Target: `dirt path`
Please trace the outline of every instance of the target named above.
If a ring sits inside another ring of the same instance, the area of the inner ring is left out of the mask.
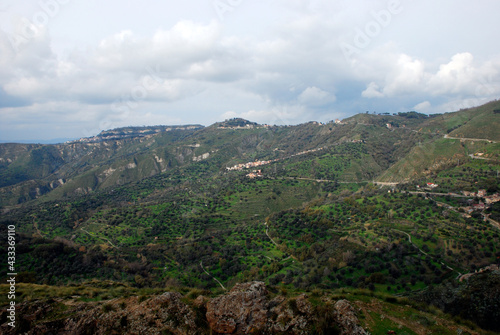
[[[266,224],[266,229],[265,233],[271,241],[274,245],[275,244],[276,247],[280,246],[270,237],[270,236],[268,232],[269,228],[269,227],[267,223],[266,221],[265,226]]]
[[[119,247],[115,246],[109,239],[101,237],[96,234],[92,234],[83,228],[80,228],[80,230],[84,231],[84,232],[93,237],[95,237],[106,241],[113,247],[117,249],[119,249]]]
[[[270,236],[268,232],[269,228],[269,226],[266,221],[264,224],[266,225],[266,230],[265,232],[267,236],[276,247],[279,247],[279,244],[273,240]],[[283,262],[291,258],[295,261],[299,261],[291,254],[289,254],[289,256],[279,261],[279,262]],[[267,256],[264,257],[267,257],[270,261],[274,260]]]
[[[463,275],[462,274],[448,265],[443,262],[435,257],[429,254],[422,250],[416,245],[412,242],[411,235],[403,231],[395,229],[393,229],[393,230],[404,234],[408,236],[408,239],[409,243],[419,250],[420,252],[421,253],[428,257],[436,259],[441,265],[445,266],[450,270],[458,273],[459,276]]]
[[[202,262],[201,260],[200,262],[200,266],[204,272],[217,282],[222,288],[222,289],[227,290],[219,280],[213,276],[203,267]]]
[[[34,228],[35,228],[37,232],[40,237],[43,237],[43,235],[39,229],[38,224],[35,220],[34,218],[34,224],[33,222]]]

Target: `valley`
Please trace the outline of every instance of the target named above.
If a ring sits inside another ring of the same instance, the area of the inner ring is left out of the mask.
[[[167,288],[189,295],[189,304],[200,295],[213,297],[227,294],[240,283],[264,282],[273,299],[277,294],[292,300],[306,292],[316,309],[332,297],[345,298],[362,310],[362,324],[378,335],[404,323],[402,315],[387,315],[387,303],[399,306],[402,314],[411,312],[420,315],[422,330],[439,326],[435,318],[452,319],[453,325],[438,329],[438,333],[451,333],[460,327],[476,333],[500,331],[495,321],[500,315],[494,301],[500,296],[498,265],[500,261],[500,145],[499,101],[493,101],[481,107],[440,115],[428,115],[412,112],[393,115],[359,114],[335,124],[312,122],[294,126],[261,125],[242,119],[227,120],[210,126],[174,126],[116,129],[88,139],[56,145],[0,144],[0,234],[4,237],[10,224],[17,228],[18,303],[59,298],[58,304],[109,304],[117,312],[114,300],[143,293],[145,301]],[[382,330],[373,320],[384,314],[388,326]],[[453,308],[455,300],[471,306],[466,311]],[[488,269],[462,282],[459,278],[481,269]],[[2,279],[8,272],[5,264],[0,265]],[[404,326],[407,334],[423,333]],[[476,295],[467,290],[477,286]]]

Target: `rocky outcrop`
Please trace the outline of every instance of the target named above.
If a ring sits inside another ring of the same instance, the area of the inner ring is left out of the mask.
[[[18,319],[16,323],[17,331],[4,323],[0,328],[0,334],[56,334],[60,333],[77,335],[92,334],[98,335],[103,334],[166,334],[188,335],[202,333],[196,324],[197,318],[193,310],[182,301],[182,294],[168,292],[140,303],[137,297],[125,299],[116,299],[103,304],[92,303],[87,304],[83,303],[72,306],[62,307],[63,303],[58,301],[51,303],[45,302],[23,303],[17,311]],[[55,321],[50,321],[60,310],[70,308]]]
[[[0,312],[0,320],[4,323],[0,327],[0,334],[47,334],[51,333],[84,334],[173,334],[181,335],[188,334],[291,334],[332,333],[362,335],[367,333],[360,325],[353,308],[347,300],[335,302],[326,299],[318,306],[313,305],[306,294],[291,298],[279,295],[271,299],[266,285],[261,281],[235,285],[227,294],[211,299],[201,296],[188,304],[180,293],[168,292],[143,301],[137,297],[122,299],[115,299],[104,303],[100,302],[87,303],[81,302],[68,303],[61,300],[26,302],[19,305],[16,313],[17,317],[16,329],[12,329],[5,321],[7,316],[6,311]]]
[[[238,284],[226,295],[215,298],[207,304],[207,319],[212,330],[217,333],[230,334],[248,334],[255,330],[264,328],[267,320],[267,308],[268,302],[266,285],[262,282],[251,282],[253,283]]]
[[[286,299],[285,297],[279,296],[273,299],[270,303],[270,313],[271,317],[268,321],[267,328],[273,333],[307,334],[312,320],[313,322],[312,313],[312,305],[307,299],[307,295],[303,294],[296,298]]]
[[[341,334],[349,335],[361,335],[368,333],[360,326],[359,321],[355,313],[353,306],[346,300],[340,300],[335,303],[335,319],[337,320],[339,328],[342,330]]]
[[[342,334],[350,334],[359,335],[368,333],[360,325],[353,308],[345,299],[334,305],[329,301],[325,301],[320,311],[311,304],[309,297],[305,294],[289,299],[279,295],[270,301],[266,285],[262,282],[253,282],[237,285],[227,294],[211,300],[207,305],[207,320],[211,328],[215,333],[224,334],[249,334],[254,333],[285,334],[310,334],[312,329],[325,333],[329,330],[337,329]]]

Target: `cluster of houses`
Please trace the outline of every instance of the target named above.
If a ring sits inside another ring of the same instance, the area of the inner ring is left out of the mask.
[[[476,197],[485,197],[487,193],[486,190],[482,189],[483,190],[479,190],[476,192],[462,191],[462,192],[465,196]]]
[[[486,196],[482,197],[485,199],[486,204],[490,204],[495,203],[500,201],[500,194],[497,193],[490,196]]]
[[[254,171],[246,175],[246,177],[250,178],[251,179],[262,177],[263,177],[263,174],[261,170],[254,170]]]
[[[238,164],[234,166],[225,168],[229,171],[240,171],[244,169],[247,169],[256,167],[269,164],[278,160],[269,160],[267,161],[259,161],[244,163]]]
[[[478,190],[477,192],[473,192],[463,191],[462,192],[465,196],[476,197],[484,199],[484,203],[487,205],[498,202],[500,201],[500,194],[496,193],[492,195],[487,196],[487,191],[483,189],[484,190]]]
[[[286,127],[288,126],[273,125],[265,124],[261,125],[257,124],[253,123],[255,124],[249,124],[238,126],[219,125],[217,129],[230,129],[234,130],[243,129],[259,129],[263,128],[282,127]],[[308,123],[319,126],[323,126],[329,124],[333,124],[341,125],[345,124],[344,122],[339,119],[335,119],[328,122],[328,123],[316,121],[311,121]]]
[[[320,148],[312,149],[304,151],[291,155],[290,157],[293,157],[302,155],[310,153],[312,153],[322,150],[326,149],[324,148],[326,147],[322,147]]]
[[[468,215],[475,211],[481,211],[485,210],[488,206],[492,204],[500,201],[500,194],[496,193],[488,196],[486,190],[478,190],[477,192],[473,192],[463,191],[462,192],[465,196],[472,197],[477,197],[482,199],[478,203],[474,203],[473,199],[468,200],[470,206],[463,207],[463,209]]]
[[[253,124],[247,124],[243,126],[222,126],[222,125],[217,128],[220,129],[232,129],[236,130],[240,129],[257,129],[262,127],[258,126],[257,126]]]
[[[487,191],[485,189],[481,189],[476,192],[464,191],[461,192],[465,197],[480,198],[481,200],[477,202],[473,199],[467,200],[468,205],[460,208],[465,212],[464,216],[469,218],[471,213],[475,211],[482,211],[486,209],[490,205],[497,202],[500,202],[500,194],[496,193],[492,195],[487,195]],[[433,183],[427,183],[423,186],[417,185],[417,189],[430,190],[439,186]],[[460,195],[449,193],[451,195],[458,196]]]
[[[422,187],[419,185],[416,186],[417,189],[422,189],[420,188],[427,189],[434,189],[438,187],[440,185],[433,183],[429,183],[431,182],[427,183],[423,186]]]
[[[231,167],[226,167],[227,171],[241,171],[245,169],[248,169],[257,167],[279,161],[288,158],[306,154],[316,152],[325,149],[325,147],[321,147],[321,148],[312,149],[304,151],[297,153],[285,158],[270,160],[258,161],[245,163],[241,163]],[[274,149],[277,150],[279,149]]]

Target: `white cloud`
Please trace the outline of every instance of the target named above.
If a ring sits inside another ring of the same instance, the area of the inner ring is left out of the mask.
[[[406,94],[414,92],[422,87],[423,82],[425,75],[423,62],[419,60],[413,59],[409,55],[402,54],[395,65],[393,72],[389,74],[386,86],[384,88],[384,94],[391,96],[398,94]]]
[[[362,97],[367,98],[380,98],[384,96],[384,95],[380,90],[379,86],[374,82],[370,82],[370,83],[367,87],[362,93]]]
[[[359,27],[363,28],[374,19],[373,13],[387,9],[387,1],[343,0],[328,2],[317,0],[306,1],[244,2],[235,7],[220,22],[210,3],[200,0],[184,5],[166,1],[154,5],[130,2],[125,5],[115,0],[108,0],[104,6],[94,1],[71,3],[17,50],[11,47],[12,34],[0,31],[0,115],[9,112],[9,117],[1,120],[17,125],[35,122],[44,116],[54,126],[85,112],[88,129],[99,128],[103,120],[113,120],[114,124],[141,123],[141,119],[157,123],[173,120],[173,115],[182,114],[181,123],[205,123],[219,120],[222,111],[264,123],[295,123],[311,119],[326,120],[333,115],[340,118],[368,110],[398,111],[413,108],[428,112],[447,111],[455,106],[478,104],[498,97],[500,92],[500,46],[494,43],[483,43],[495,37],[493,14],[500,4],[476,5],[459,0],[460,6],[454,2],[432,3],[427,0],[402,4],[402,10],[350,61],[346,61],[338,41],[351,42]],[[451,13],[442,24],[442,12]],[[422,17],[426,17],[426,27],[420,27]],[[94,19],[106,24],[98,29]],[[31,7],[37,12],[41,9],[33,2]],[[429,28],[446,34],[431,34]],[[0,20],[2,28],[8,25],[6,20]],[[22,14],[32,18],[33,11]],[[121,14],[112,16],[118,7]],[[101,5],[103,11],[94,11]]]
[[[313,87],[309,87],[304,90],[298,97],[298,102],[306,106],[319,107],[327,105],[333,103],[336,99],[335,95],[314,86]]]
[[[387,73],[377,80],[371,81],[362,93],[364,98],[390,98],[403,95],[412,96],[425,95],[433,97],[451,95],[471,96],[477,98],[495,98],[495,95],[500,93],[500,59],[482,64],[474,61],[473,55],[469,53],[460,53],[453,56],[449,62],[440,65],[437,71],[433,72],[430,65],[421,60],[402,54],[396,57],[392,55],[385,55],[387,62],[364,63],[364,70],[368,78],[372,78],[376,68],[373,72],[367,69],[370,65],[379,69],[383,68]],[[396,62],[392,61],[397,58]]]
[[[429,101],[425,101],[418,104],[413,107],[414,110],[419,112],[423,112],[427,111],[431,107],[431,103]]]
[[[429,86],[433,94],[437,95],[446,94],[475,94],[476,87],[481,80],[485,80],[486,76],[498,74],[499,68],[495,69],[491,68],[487,69],[487,66],[483,65],[476,66],[474,63],[474,58],[472,54],[468,53],[461,53],[453,56],[450,62],[441,65],[438,72],[429,80]]]
[[[218,50],[217,41],[219,34],[219,28],[217,24],[200,25],[183,20],[167,31],[159,31],[150,38],[138,37],[130,31],[123,31],[103,40],[95,50],[74,52],[67,59],[61,60],[50,52],[50,40],[44,36],[33,38],[21,52],[17,53],[11,61],[17,64],[17,69],[8,76],[4,75],[0,80],[6,93],[18,97],[26,98],[34,102],[49,101],[53,99],[78,101],[90,103],[111,103],[121,99],[123,95],[130,95],[139,90],[145,81],[151,83],[148,87],[155,87],[155,90],[150,90],[139,100],[162,100],[166,102],[183,98],[198,93],[202,89],[196,79],[201,80],[232,76],[223,61],[217,59],[217,53],[224,53]],[[37,61],[26,55],[43,55],[44,58]],[[162,85],[153,85],[155,80]]]

